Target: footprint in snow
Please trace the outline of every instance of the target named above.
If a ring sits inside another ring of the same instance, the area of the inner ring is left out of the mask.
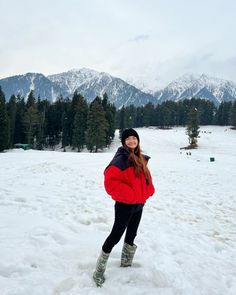
[[[64,292],[66,292],[70,290],[75,286],[76,282],[73,278],[68,278],[64,280],[56,287],[55,288],[53,292],[53,295],[58,295]]]

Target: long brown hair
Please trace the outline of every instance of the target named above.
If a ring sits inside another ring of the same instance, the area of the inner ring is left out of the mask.
[[[130,150],[130,154],[128,159],[132,164],[134,168],[135,172],[135,176],[138,176],[140,172],[140,171],[144,171],[143,172],[145,176],[146,182],[148,185],[150,182],[150,176],[149,171],[147,165],[147,161],[141,153],[140,145],[138,143],[138,145],[134,150],[128,149]]]

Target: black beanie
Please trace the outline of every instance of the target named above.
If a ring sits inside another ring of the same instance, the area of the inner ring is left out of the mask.
[[[124,147],[126,138],[130,137],[128,136],[133,136],[137,138],[138,142],[140,142],[139,136],[137,132],[133,129],[132,128],[128,128],[128,129],[123,130],[121,138],[121,140],[122,144]]]

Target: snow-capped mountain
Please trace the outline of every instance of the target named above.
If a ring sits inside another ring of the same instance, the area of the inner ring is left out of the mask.
[[[149,102],[156,104],[157,102],[155,98],[152,95],[145,93],[121,79],[110,75],[108,73],[100,72],[93,70],[83,68],[79,70],[73,70],[63,73],[48,76],[48,79],[62,87],[71,94],[76,90],[86,98],[90,102],[97,96],[101,97],[105,92],[108,95],[110,102],[114,103],[116,107],[120,108],[120,107],[129,105],[134,104],[138,106],[143,105]]]
[[[210,100],[215,104],[218,105],[223,101],[231,101],[236,99],[236,83],[230,81],[212,77],[208,77],[208,76],[204,74],[200,75],[186,74],[179,78],[175,80],[162,90],[158,91],[154,94],[157,98],[159,102],[170,100],[178,101],[184,99],[191,99],[192,97]]]
[[[66,89],[68,93],[74,93],[78,88],[84,84],[91,84],[91,80],[99,76],[100,73],[94,70],[91,70],[84,68],[80,69],[75,69],[65,72],[57,74],[55,74],[47,76],[47,78],[51,80],[53,82],[60,85],[65,89]]]
[[[25,97],[27,97],[30,91],[33,90],[36,98],[41,97],[42,99],[46,98],[51,101],[53,101],[60,95],[64,96],[68,94],[59,85],[54,83],[42,74],[36,73],[27,73],[27,74],[8,77],[0,80],[0,84],[5,94],[7,101],[11,96],[13,94],[18,95]]]
[[[12,94],[19,94],[26,98],[30,90],[34,90],[35,97],[40,96],[41,99],[47,99],[54,102],[60,94],[64,97],[71,97],[76,90],[86,98],[90,102],[95,99],[96,95],[102,97],[103,93],[107,93],[110,102],[114,103],[117,108],[133,104],[137,106],[146,105],[149,101],[156,105],[157,101],[156,98],[149,94],[145,93],[121,79],[117,78],[105,73],[83,68],[79,70],[71,70],[60,74],[50,75],[46,78],[43,74],[29,73],[11,77],[0,80],[0,84],[8,100]]]
[[[136,106],[146,105],[149,101],[155,105],[164,101],[169,100],[177,101],[185,99],[191,99],[192,97],[210,100],[217,106],[222,101],[232,101],[236,99],[236,83],[222,79],[209,77],[203,74],[201,75],[186,74],[178,79],[175,80],[162,89],[153,94],[145,92],[119,78],[111,76],[107,73],[95,71],[90,69],[83,68],[76,70],[71,70],[67,72],[46,76],[42,74],[32,73],[28,73],[24,75],[13,76],[0,80],[0,84],[8,100],[12,94],[19,94],[26,98],[30,90],[34,90],[35,97],[40,96],[41,99],[47,99],[54,102],[59,95],[71,98],[73,94],[76,90],[86,98],[90,102],[97,96],[101,97],[106,92],[110,101],[118,108],[133,104]]]

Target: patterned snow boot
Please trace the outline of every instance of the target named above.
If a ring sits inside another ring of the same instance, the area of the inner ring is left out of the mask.
[[[104,273],[106,268],[107,261],[109,257],[110,253],[106,253],[102,251],[98,258],[96,265],[96,268],[93,274],[93,279],[95,282],[97,286],[97,287],[101,287],[105,281]]]
[[[128,267],[132,265],[133,258],[136,250],[137,248],[137,246],[135,244],[132,246],[126,243],[124,243],[121,256],[121,265],[119,266],[124,267]]]

